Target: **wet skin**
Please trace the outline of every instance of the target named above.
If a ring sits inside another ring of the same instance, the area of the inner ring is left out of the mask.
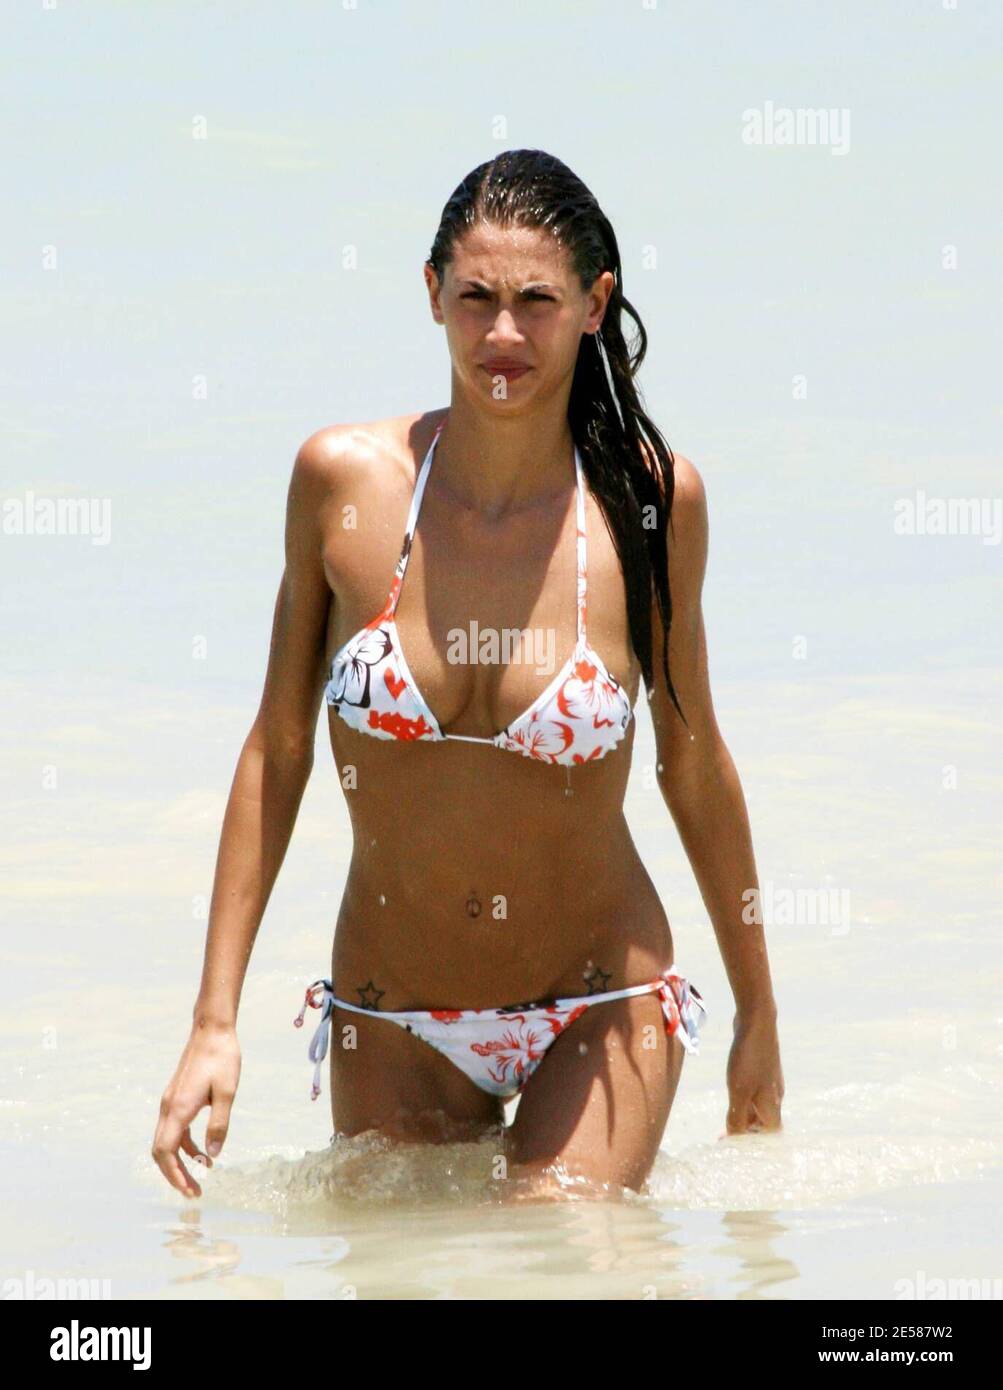
[[[666,914],[632,840],[622,811],[636,724],[606,757],[570,769],[483,745],[379,740],[356,732],[328,706],[330,739],[353,829],[354,849],[335,934],[331,974],[339,997],[380,1010],[493,1007],[516,1001],[604,992],[649,981],[674,960]],[[413,679],[445,732],[486,735],[503,727],[531,704],[555,673],[530,663],[450,663],[448,633],[476,615],[480,628],[552,630],[555,670],[575,645],[576,629],[574,467],[569,455],[567,487],[541,506],[495,526],[476,517],[437,486],[433,460],[396,614],[398,633]],[[415,479],[443,410],[413,419],[381,421],[331,445],[337,457],[322,532],[323,567],[332,593],[326,632],[326,665],[347,639],[383,609],[400,550]],[[446,1137],[501,1118],[500,1104],[421,1040],[387,1024],[336,1008],[332,1021],[332,1087],[335,1129],[350,1133],[377,1126],[400,1137]],[[674,1089],[683,1047],[654,1044],[661,1012],[657,998],[643,997],[589,1009],[549,1051],[524,1092],[517,1118],[534,1113],[529,1093],[546,1090],[548,1074],[568,1087],[580,1044],[603,1053],[611,1036],[630,1054],[632,1035],[649,1039],[643,1061],[655,1093]],[[586,493],[589,641],[635,702],[640,684],[640,667],[630,643],[620,564],[594,499]],[[350,497],[355,526],[341,524]]]
[[[568,769],[474,742],[387,742],[355,732],[329,710],[330,740],[352,824],[353,855],[337,923],[331,973],[339,997],[385,1010],[494,1007],[541,997],[588,995],[649,981],[675,961],[667,917],[628,833],[622,810],[636,728],[602,759]],[[584,335],[600,332],[615,281],[608,270],[583,290],[565,248],[546,230],[478,221],[455,242],[441,282],[428,262],[424,268],[433,320],[445,329],[451,364],[451,407],[432,465],[395,617],[411,674],[442,729],[455,734],[491,736],[531,706],[573,648],[576,635],[575,476],[568,404]],[[163,1098],[151,1154],[172,1186],[192,1197],[201,1191],[180,1157],[209,1162],[192,1136],[192,1120],[208,1104],[207,1154],[224,1143],[241,1068],[236,1015],[253,944],[312,770],[316,729],[331,659],[348,638],[382,612],[394,577],[417,471],[445,410],[320,430],[300,447],[289,488],[284,555],[261,706],[238,760],[221,836],[201,981],[188,1042]],[[702,481],[690,461],[675,452],[672,540],[668,552],[673,609],[669,664],[688,723],[679,720],[664,685],[661,617],[652,603],[652,717],[656,748],[655,781],[683,843],[715,931],[737,1007],[728,1071],[728,1131],[779,1126],[783,1087],[772,989],[762,928],[745,922],[741,904],[757,876],[741,784],[712,712],[701,604],[709,531]],[[683,1046],[666,1035],[658,999],[650,995],[589,1008],[554,1042],[524,1088],[513,1123],[498,1138],[508,1174],[560,1165],[588,1182],[639,1186],[651,1168],[678,1082]],[[349,1135],[373,1128],[402,1141],[468,1137],[500,1125],[502,1106],[422,1040],[375,1016],[335,1009],[330,1039],[334,1128]],[[588,492],[588,641],[635,702],[641,671],[628,634],[623,573],[602,513]],[[486,629],[538,631],[555,667],[447,660],[449,633],[473,621]]]

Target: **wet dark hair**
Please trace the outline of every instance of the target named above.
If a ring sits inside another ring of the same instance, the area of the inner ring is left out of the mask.
[[[457,242],[475,222],[550,229],[567,251],[584,292],[608,269],[615,281],[599,332],[582,334],[568,406],[568,419],[591,491],[596,497],[619,558],[624,577],[630,638],[640,663],[649,699],[653,688],[651,597],[653,586],[664,630],[663,670],[673,705],[686,724],[668,669],[668,646],[672,612],[666,547],[674,488],[674,457],[662,435],[645,412],[634,379],[647,351],[647,335],[638,313],[623,295],[620,255],[613,228],[590,190],[561,160],[538,149],[505,150],[469,173],[446,202],[427,262],[442,281]],[[621,316],[625,311],[635,322],[638,337],[629,349],[622,333]],[[644,465],[642,437],[653,467]],[[644,507],[656,525],[643,526]]]

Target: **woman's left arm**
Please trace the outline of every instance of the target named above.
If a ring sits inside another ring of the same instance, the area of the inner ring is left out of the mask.
[[[734,1033],[727,1070],[729,1097],[726,1133],[781,1129],[781,1105],[784,1089],[777,1030],[777,1012],[760,912],[749,909],[761,901],[748,815],[739,776],[717,725],[711,698],[701,598],[708,548],[708,514],[703,482],[692,462],[676,454],[671,528],[668,534],[669,575],[672,616],[669,643],[669,672],[689,729],[675,710],[662,672],[663,632],[657,605],[652,606],[653,690],[650,704],[657,745],[657,781],[689,859],[714,929],[735,1002]]]

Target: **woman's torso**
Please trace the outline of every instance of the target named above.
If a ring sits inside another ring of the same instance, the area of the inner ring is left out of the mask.
[[[377,1003],[380,1008],[483,1007],[556,995],[586,994],[642,982],[672,961],[671,940],[664,911],[630,837],[622,810],[634,737],[633,718],[622,741],[601,759],[576,767],[557,766],[483,743],[382,740],[358,733],[328,707],[330,737],[353,828],[354,850],[336,931],[333,966],[335,988],[345,999]],[[484,736],[504,727],[533,702],[574,647],[576,635],[575,495],[572,476],[567,492],[496,524],[477,516],[436,487],[434,467],[428,477],[396,614],[397,632],[412,677],[443,731]],[[324,564],[334,598],[327,621],[326,662],[384,608],[394,575],[418,470],[445,410],[357,427],[342,446],[323,535]],[[589,642],[635,702],[641,668],[631,645],[620,564],[596,501],[586,494]],[[552,664],[447,661],[451,630],[468,631],[474,619],[479,630],[531,629]]]

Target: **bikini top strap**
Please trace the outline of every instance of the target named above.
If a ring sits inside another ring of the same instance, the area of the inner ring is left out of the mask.
[[[585,488],[584,476],[578,448],[576,443],[574,452],[576,471],[576,515],[577,549],[576,553],[577,571],[576,599],[577,605],[577,631],[579,643],[584,643],[586,635],[587,585],[587,550]]]
[[[411,550],[422,499],[436,444],[445,423],[444,419],[436,429],[428,450],[419,471],[412,496],[400,555],[395,569],[389,604],[389,612],[392,616],[396,609]]]
[[[574,457],[576,472],[576,587],[577,633],[579,642],[585,642],[587,627],[587,543],[584,475],[577,444],[574,445]],[[446,421],[442,421],[436,430],[418,475],[409,510],[401,552],[396,568],[389,611],[391,615],[395,612],[408,562],[422,499],[436,444]]]

